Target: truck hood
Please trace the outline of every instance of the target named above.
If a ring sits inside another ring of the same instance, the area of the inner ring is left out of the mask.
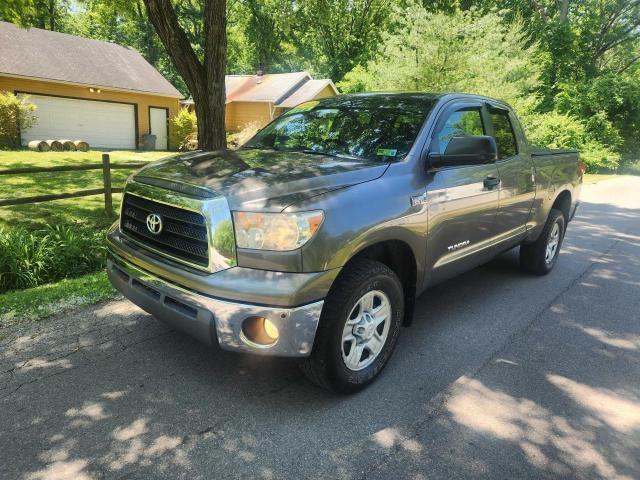
[[[364,160],[356,160],[295,152],[281,152],[268,150],[242,149],[208,152],[193,152],[178,155],[154,162],[141,169],[134,177],[137,182],[149,184],[206,197],[225,196],[231,209],[270,211],[280,211],[293,204],[330,191],[379,178],[388,167],[388,163]]]

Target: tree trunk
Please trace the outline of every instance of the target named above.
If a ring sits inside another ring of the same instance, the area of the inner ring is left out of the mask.
[[[55,31],[56,27],[55,25],[55,21],[56,5],[54,0],[49,0],[49,6],[48,10],[49,18],[49,28],[51,31]]]
[[[225,101],[225,79],[227,42],[226,37],[226,0],[205,0],[203,20],[205,36],[205,48],[203,63],[199,60],[192,47],[183,28],[179,24],[175,11],[170,0],[144,0],[151,21],[156,31],[178,71],[189,89],[195,102],[196,115],[198,120],[198,145],[200,149],[209,150],[225,149],[226,145],[226,138],[224,117]]]
[[[204,64],[207,80],[206,84],[207,88],[206,109],[213,115],[207,115],[205,127],[209,129],[209,134],[199,129],[208,139],[212,132],[221,132],[220,139],[213,133],[212,141],[216,148],[226,148],[225,120],[224,116],[226,95],[225,82],[227,45],[226,28],[226,0],[208,0],[204,7],[204,27],[205,45]]]
[[[560,23],[564,23],[567,20],[569,8],[569,0],[562,0],[560,12]]]

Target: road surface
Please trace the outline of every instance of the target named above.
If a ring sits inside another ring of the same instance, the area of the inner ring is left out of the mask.
[[[640,177],[610,180],[584,188],[580,212],[569,228],[559,262],[551,275],[540,278],[521,273],[517,265],[517,251],[508,253],[489,264],[430,290],[417,301],[415,324],[402,331],[396,353],[380,379],[363,393],[348,397],[331,395],[308,383],[291,360],[257,358],[209,350],[186,336],[168,329],[126,301],[107,303],[10,331],[0,344],[0,479],[251,478],[262,479],[523,478],[640,478]]]

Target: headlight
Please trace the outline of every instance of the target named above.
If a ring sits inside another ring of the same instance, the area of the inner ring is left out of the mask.
[[[269,213],[233,212],[236,243],[239,248],[285,251],[297,249],[307,242],[319,228],[323,220],[324,216],[322,211],[312,211],[310,212],[284,213]]]

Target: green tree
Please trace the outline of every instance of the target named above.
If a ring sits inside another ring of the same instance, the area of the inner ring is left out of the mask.
[[[391,28],[390,17],[393,3],[386,0],[306,0],[291,7],[291,43],[297,48],[299,55],[307,59],[312,59],[316,70],[336,81],[342,80],[345,74],[357,66],[365,64],[377,51],[384,34]]]
[[[535,61],[535,46],[526,43],[521,22],[505,23],[500,13],[494,11],[482,16],[474,11],[457,10],[450,14],[429,12],[419,4],[413,2],[404,9],[396,9],[391,20],[397,25],[395,32],[384,34],[380,54],[364,67],[357,68],[346,75],[345,80],[338,85],[346,91],[383,90],[461,91],[483,94],[504,99],[513,103],[524,102],[528,95],[538,87],[540,70]]]
[[[3,0],[0,4],[0,19],[28,27],[34,27],[56,31],[64,31],[69,18],[70,0]]]

